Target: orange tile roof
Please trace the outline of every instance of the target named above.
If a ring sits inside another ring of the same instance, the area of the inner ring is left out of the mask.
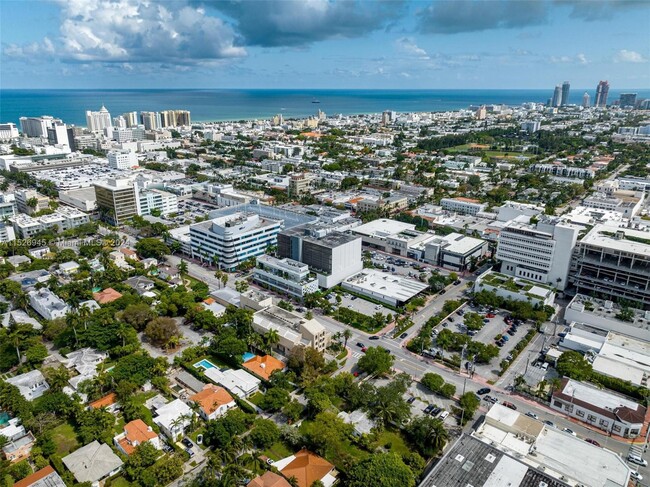
[[[128,456],[132,453],[137,445],[142,444],[157,437],[157,434],[151,430],[149,426],[140,419],[136,419],[124,425],[125,436],[118,441],[120,445]]]
[[[14,487],[28,487],[32,485],[36,482],[56,472],[52,467],[53,466],[48,465],[34,473],[15,483],[14,482]]]
[[[209,297],[203,301],[204,303],[210,305],[215,303],[215,302],[214,298]]]
[[[122,297],[122,294],[112,288],[107,288],[100,292],[93,293],[93,297],[98,303],[103,304],[109,303],[114,301]]]
[[[192,396],[189,399],[198,403],[203,411],[208,415],[209,415],[216,411],[220,406],[231,403],[234,399],[232,397],[224,388],[211,384],[207,384],[203,389],[203,390]]]
[[[117,397],[115,393],[109,393],[109,394],[97,400],[90,403],[89,407],[96,409],[107,407],[112,405],[117,402]]]
[[[126,248],[120,248],[119,251],[125,255],[125,256],[137,258],[137,253],[133,250]]]
[[[279,475],[273,472],[269,471],[261,476],[255,478],[248,483],[246,487],[291,487],[291,485],[286,479]]]
[[[256,356],[242,364],[247,369],[254,374],[266,380],[270,378],[271,374],[277,370],[282,370],[285,368],[285,364],[281,361],[270,355],[263,356]]]
[[[282,469],[281,473],[287,478],[295,477],[299,487],[310,487],[315,480],[320,480],[332,470],[334,466],[321,457],[304,449],[294,455],[295,459]]]
[[[457,197],[452,199],[465,202],[477,203],[481,203],[480,202],[479,200],[463,197]]]

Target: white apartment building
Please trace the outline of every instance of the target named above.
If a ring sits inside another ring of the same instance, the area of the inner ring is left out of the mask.
[[[89,131],[94,132],[102,132],[106,128],[112,127],[112,121],[111,116],[107,109],[102,105],[99,111],[86,111],[86,115],[87,127]]]
[[[159,210],[161,215],[166,215],[178,212],[178,199],[175,194],[156,189],[152,189],[139,192],[138,197],[138,202],[139,206],[138,211],[138,215],[151,215],[152,211]]]
[[[463,197],[459,197],[455,198],[445,198],[441,199],[440,203],[443,209],[456,213],[470,215],[475,215],[480,212],[484,211],[487,205],[481,203],[477,200]]]
[[[1,225],[0,223],[0,242],[7,242],[15,240],[15,233],[13,227],[2,223]]]
[[[138,165],[137,157],[135,153],[128,150],[116,150],[108,152],[107,156],[109,164],[109,167],[116,169],[130,169]]]
[[[74,208],[61,206],[58,210],[51,214],[42,216],[35,218],[25,214],[19,214],[9,218],[17,235],[21,238],[30,238],[44,231],[50,230],[55,232],[59,232],[73,228],[89,222],[88,215]]]
[[[113,131],[113,138],[119,143],[134,141],[140,141],[144,140],[145,135],[145,131],[143,126],[137,126],[139,127],[121,128]]]
[[[236,213],[231,215],[220,217],[190,226],[190,237],[192,256],[203,260],[212,261],[217,258],[221,268],[234,270],[238,264],[248,259],[265,253],[266,248],[276,244],[277,237],[282,225],[282,220],[275,220],[261,217],[255,214]]]
[[[16,190],[14,193],[15,201],[17,209],[20,213],[24,213],[29,214],[49,208],[49,198],[43,195],[32,189],[25,189],[23,190]],[[32,199],[36,199],[36,206],[31,206],[28,204]]]
[[[47,137],[47,129],[50,128],[55,121],[61,121],[60,119],[56,119],[51,116],[43,116],[39,117],[20,117],[21,132],[28,137]]]
[[[69,310],[68,305],[60,298],[47,288],[40,288],[42,289],[30,291],[28,294],[30,305],[40,316],[47,320],[52,320],[58,318],[64,318]]]
[[[579,226],[560,222],[557,218],[545,217],[534,226],[513,222],[506,225],[499,234],[496,258],[502,262],[501,272],[505,274],[551,285],[560,290],[565,289],[573,251],[580,230]]]
[[[585,179],[594,177],[595,173],[592,169],[575,167],[569,167],[562,164],[535,164],[531,166],[530,171],[562,177]]]
[[[4,123],[0,125],[0,140],[10,140],[19,137],[19,131],[14,123]]]
[[[265,335],[271,330],[276,330],[280,336],[280,340],[276,347],[283,353],[289,352],[296,346],[312,347],[320,351],[324,351],[329,346],[331,339],[331,335],[323,325],[315,319],[308,320],[297,314],[287,311],[276,306],[270,306],[254,313],[252,326],[255,331],[260,334]]]
[[[261,255],[256,258],[257,264],[252,278],[260,285],[282,293],[286,293],[298,299],[302,299],[307,294],[318,291],[318,280],[315,274],[310,273],[308,265],[289,259],[280,259],[267,255]]]

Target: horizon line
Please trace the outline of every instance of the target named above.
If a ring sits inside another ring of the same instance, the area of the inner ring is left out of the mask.
[[[130,88],[126,87],[118,88],[105,88],[101,87],[95,88],[48,88],[0,87],[0,91],[6,90],[17,91],[97,91],[123,91],[127,90],[136,91],[151,91],[158,90],[179,91],[214,90],[243,91],[257,90],[272,91],[308,91],[312,90],[327,91],[471,91],[475,90],[504,91],[508,91],[547,90],[552,93],[553,89],[545,87],[539,88],[327,88],[321,87],[299,88],[262,88],[206,87],[191,87],[173,88],[169,87],[153,88]],[[618,88],[616,87],[612,89],[616,91],[623,90],[630,90],[649,91],[650,87],[626,87]],[[593,88],[579,87],[571,87],[572,90],[589,90]]]

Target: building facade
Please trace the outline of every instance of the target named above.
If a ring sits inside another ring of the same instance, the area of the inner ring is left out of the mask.
[[[440,203],[443,209],[456,213],[470,215],[474,215],[485,210],[486,206],[485,204],[481,203],[477,200],[461,197],[455,198],[445,198],[441,199]]]
[[[151,215],[153,210],[154,214],[159,212],[162,215],[166,215],[178,212],[178,199],[175,194],[156,189],[152,189],[138,192],[138,200],[139,204],[138,215]]]
[[[109,151],[107,155],[109,167],[116,169],[130,169],[138,165],[138,160],[135,152],[127,150],[116,150],[112,151]]]
[[[94,186],[98,210],[102,219],[112,225],[119,225],[133,216],[137,215],[138,205],[136,191],[133,182],[127,179],[109,179],[105,182],[94,183]]]
[[[267,255],[261,255],[256,258],[256,266],[253,276],[254,280],[263,287],[267,287],[279,292],[288,294],[297,299],[302,299],[305,295],[318,291],[318,281],[315,274],[311,273],[308,265],[289,259],[280,259]]]
[[[103,104],[99,111],[86,111],[86,115],[87,127],[89,131],[94,132],[102,132],[104,129],[112,127],[112,122],[111,115]]]

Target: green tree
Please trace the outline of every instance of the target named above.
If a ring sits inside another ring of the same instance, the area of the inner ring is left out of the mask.
[[[566,351],[560,356],[557,361],[556,369],[560,375],[568,377],[578,381],[585,381],[590,379],[593,374],[593,367],[579,352],[573,351]]]
[[[271,420],[259,418],[254,421],[254,426],[250,434],[251,439],[256,447],[263,449],[268,448],[278,440],[280,436],[280,431],[277,425]]]
[[[462,420],[463,424],[472,419],[480,404],[480,400],[475,393],[471,392],[467,392],[459,398],[459,405],[462,411],[464,411]]]
[[[121,313],[120,318],[137,330],[142,331],[145,327],[145,325],[156,317],[155,311],[146,303],[129,304]]]
[[[267,390],[259,404],[259,407],[266,411],[271,412],[275,412],[280,410],[284,406],[288,403],[289,399],[289,393],[285,389],[278,387],[274,387]]]
[[[146,326],[144,333],[147,338],[153,343],[163,348],[167,347],[171,342],[173,337],[177,337],[181,334],[177,323],[175,319],[166,317],[159,317],[150,321]]]
[[[345,487],[393,487],[397,486],[404,487],[414,487],[416,483],[416,479],[411,470],[403,461],[401,457],[395,453],[375,453],[351,468],[348,474],[348,480]]]
[[[428,388],[431,392],[438,393],[442,387],[445,383],[443,377],[438,374],[432,373],[425,373],[421,380],[421,384]]]
[[[394,357],[388,350],[382,347],[369,347],[366,352],[358,361],[358,367],[363,371],[369,374],[369,375],[380,376],[386,375],[392,368],[394,361]]]
[[[170,254],[170,249],[166,244],[157,238],[143,238],[136,243],[136,250],[139,256],[143,258],[151,258],[162,259],[166,255]]]
[[[411,440],[412,444],[416,446],[422,455],[427,456],[434,456],[441,452],[449,438],[449,435],[442,421],[428,416],[421,416],[412,420],[409,424],[406,430],[408,435]]]

